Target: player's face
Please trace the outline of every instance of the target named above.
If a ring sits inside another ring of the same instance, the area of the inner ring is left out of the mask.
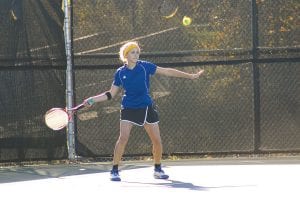
[[[127,59],[128,63],[133,64],[135,64],[139,58],[140,52],[138,48],[135,48],[131,50],[127,55]]]

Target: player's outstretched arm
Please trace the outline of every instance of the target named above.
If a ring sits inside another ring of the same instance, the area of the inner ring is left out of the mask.
[[[119,90],[119,87],[112,85],[110,89],[110,90],[104,92],[94,96],[88,98],[84,100],[84,105],[86,106],[90,106],[97,102],[101,102],[103,101],[110,100],[115,97]]]
[[[182,78],[195,79],[197,78],[204,73],[204,70],[202,69],[196,73],[191,74],[189,73],[188,73],[178,70],[171,68],[167,68],[157,67],[156,72],[157,74],[166,75],[164,76],[178,77]]]

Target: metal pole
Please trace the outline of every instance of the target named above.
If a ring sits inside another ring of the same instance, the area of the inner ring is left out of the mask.
[[[258,31],[258,10],[256,0],[252,0],[252,51],[253,61],[252,66],[253,64],[253,79],[254,99],[254,153],[260,153],[261,139],[260,122],[261,124],[260,105],[261,107],[260,100],[260,74],[259,67],[257,63],[258,59],[259,34]]]
[[[73,64],[72,53],[71,32],[71,19],[70,21],[71,16],[69,10],[70,12],[70,6],[69,2],[72,2],[69,0],[64,0],[64,12],[65,16],[64,21],[64,32],[65,40],[66,56],[67,60],[66,77],[66,106],[68,110],[74,106],[73,83]],[[71,117],[71,119],[68,124],[67,129],[67,140],[68,156],[69,160],[73,160],[76,158],[75,143],[75,129],[73,117]]]

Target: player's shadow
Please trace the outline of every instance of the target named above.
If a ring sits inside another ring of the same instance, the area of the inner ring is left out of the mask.
[[[176,188],[184,188],[192,190],[197,190],[206,191],[210,189],[227,188],[231,188],[248,187],[254,187],[257,185],[230,185],[212,186],[210,187],[198,186],[191,183],[179,181],[173,180],[168,180],[172,182],[171,183],[165,184],[163,182],[163,185],[165,185],[169,187]]]
[[[208,188],[201,186],[195,185],[192,183],[179,181],[177,180],[168,180],[169,182],[164,183],[160,183],[158,184],[163,185],[167,187],[174,188],[182,188],[192,190],[204,191],[208,190]]]
[[[181,181],[168,179],[164,182],[156,183],[143,182],[139,182],[135,181],[136,182],[130,181],[122,181],[122,182],[138,184],[146,185],[161,186],[170,188],[174,188],[181,189],[179,188],[193,190],[204,191],[208,190],[208,188],[201,186],[195,185],[191,183],[187,182],[183,182]]]
[[[211,189],[225,188],[229,188],[246,187],[255,187],[255,185],[231,185],[221,186],[207,187],[196,185],[195,185],[192,183],[169,179],[164,182],[157,183],[141,182],[123,181],[122,182],[130,183],[147,185],[160,186],[169,188],[184,189],[199,191],[207,191]]]

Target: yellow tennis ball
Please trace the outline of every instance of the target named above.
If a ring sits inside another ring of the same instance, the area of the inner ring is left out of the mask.
[[[184,16],[182,22],[184,26],[189,26],[191,24],[192,20],[190,17],[186,16]]]

